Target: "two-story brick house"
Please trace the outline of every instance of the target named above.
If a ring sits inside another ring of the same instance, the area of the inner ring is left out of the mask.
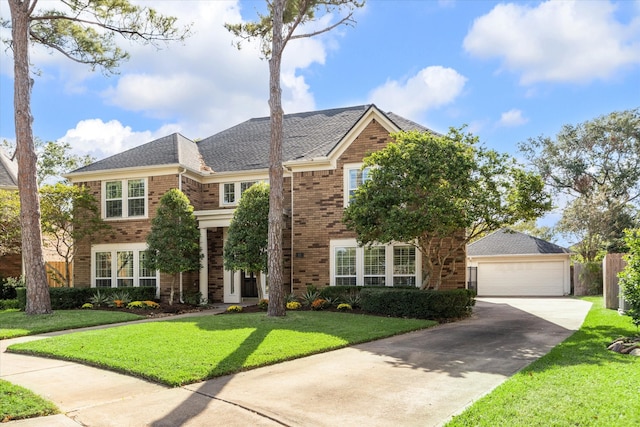
[[[82,242],[74,264],[75,286],[155,286],[162,297],[167,295],[171,279],[144,268],[145,240],[161,196],[170,188],[180,188],[193,204],[201,233],[200,244],[203,255],[201,271],[182,275],[182,291],[200,291],[208,300],[232,303],[256,296],[255,279],[240,272],[224,271],[222,259],[223,246],[234,209],[242,192],[255,182],[268,180],[269,117],[249,120],[198,142],[194,142],[178,134],[173,134],[83,167],[67,175],[72,182],[89,186],[100,202],[102,215],[113,227],[110,233],[99,241]],[[342,224],[342,214],[349,197],[367,175],[361,169],[363,157],[386,146],[391,133],[402,130],[429,131],[424,127],[392,113],[384,113],[373,104],[353,107],[286,115],[284,121],[285,228],[283,240],[286,289],[299,294],[310,284],[320,287],[336,285],[420,285],[422,278],[422,256],[413,246],[403,243],[362,248],[357,246],[355,236]],[[456,258],[456,273],[444,282],[441,289],[465,288],[465,254],[463,248]]]

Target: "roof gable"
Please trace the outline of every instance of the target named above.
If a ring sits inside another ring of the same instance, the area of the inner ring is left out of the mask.
[[[570,250],[539,238],[505,228],[501,229],[478,240],[472,243],[467,246],[467,256],[513,255],[550,254],[569,254]]]
[[[0,150],[0,189],[4,189],[13,190],[18,189],[18,169],[17,162],[9,157],[1,147]]]
[[[72,172],[72,174],[108,170],[132,168],[151,166],[176,165],[178,164],[197,171],[202,169],[202,162],[196,144],[192,141],[177,133],[175,133],[128,150],[95,162],[91,164],[78,169]]]

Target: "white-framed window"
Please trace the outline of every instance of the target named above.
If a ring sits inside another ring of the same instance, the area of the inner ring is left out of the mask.
[[[349,202],[354,195],[357,188],[369,179],[370,167],[363,168],[363,163],[358,164],[344,164],[344,207],[348,206]]]
[[[140,178],[136,179],[127,179],[107,181],[103,181],[102,185],[103,203],[103,218],[108,219],[142,217],[146,217],[148,209],[147,204],[147,182],[146,178]]]
[[[240,181],[238,182],[234,182],[224,183],[220,184],[220,204],[224,206],[232,206],[237,205],[238,202],[243,193],[258,181]]]
[[[330,262],[331,286],[419,286],[421,274],[421,254],[414,246],[404,243],[396,243],[388,245],[376,245],[361,247],[357,246],[355,239],[340,239],[331,241],[330,246],[331,255]]]
[[[92,246],[91,270],[92,274],[91,285],[98,288],[103,287],[134,287],[145,286],[158,288],[159,282],[159,273],[146,267],[144,262],[148,255],[146,244],[110,244],[96,245]]]

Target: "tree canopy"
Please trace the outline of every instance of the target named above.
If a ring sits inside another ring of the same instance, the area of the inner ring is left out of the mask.
[[[575,246],[586,261],[593,261],[598,253],[604,250],[619,250],[623,245],[622,231],[625,227],[638,225],[638,208],[640,200],[640,108],[612,113],[575,125],[564,125],[555,138],[540,136],[520,144],[520,149],[555,194],[567,203],[557,229],[567,237],[577,239]]]
[[[443,279],[456,272],[455,254],[469,242],[478,236],[518,222],[537,218],[552,207],[540,176],[526,171],[507,155],[479,147],[477,137],[453,127],[447,135],[413,131],[396,133],[387,147],[366,157],[363,166],[370,168],[369,177],[356,191],[344,213],[343,219],[348,229],[356,231],[358,243],[364,245],[397,241],[413,244],[423,255],[426,270],[422,288],[432,287],[438,289]],[[444,268],[447,263],[453,264],[453,268],[443,278]]]
[[[284,224],[284,180],[282,156],[283,130],[283,114],[280,77],[282,56],[287,43],[291,40],[311,37],[328,31],[340,25],[353,23],[352,17],[354,9],[364,5],[364,1],[350,0],[267,0],[268,15],[258,14],[258,19],[253,22],[224,25],[232,34],[244,40],[259,40],[263,56],[269,60],[269,100],[271,129],[270,134],[269,172],[270,192],[269,204],[268,259],[270,302],[268,309],[268,316],[282,316],[286,315],[283,279],[283,263],[282,232]],[[316,31],[305,33],[295,32],[308,23],[320,21],[324,17],[332,18],[334,12],[338,12],[338,20]],[[236,46],[242,46],[239,41]]]
[[[176,282],[179,274],[183,272],[200,270],[201,266],[201,256],[199,244],[200,233],[198,229],[197,221],[193,213],[194,209],[186,195],[177,189],[171,189],[162,196],[155,216],[152,221],[151,230],[147,237],[148,255],[146,262],[147,268],[173,275],[169,304],[173,303]]]
[[[87,187],[60,183],[52,185],[45,185],[40,189],[41,207],[41,219],[43,234],[49,237],[56,251],[65,261],[65,273],[57,272],[55,278],[65,286],[71,286],[70,266],[78,249],[78,244],[84,239],[91,239],[111,228],[102,220],[97,199],[92,195]]]
[[[224,266],[226,270],[234,271],[241,270],[256,273],[256,277],[261,277],[258,273],[267,271],[268,216],[269,208],[269,184],[259,182],[244,191],[235,211],[228,230],[227,239],[224,246]],[[263,299],[262,284],[258,280],[258,287],[259,297]]]
[[[0,257],[9,254],[20,253],[21,249],[20,216],[20,209],[19,196],[17,191],[0,189]]]
[[[14,77],[14,116],[16,136],[22,241],[22,250],[27,289],[27,302],[25,312],[29,314],[48,314],[52,312],[42,248],[42,232],[40,222],[40,205],[38,197],[37,162],[32,128],[31,93],[33,82],[30,69],[29,49],[32,44],[42,45],[74,61],[89,65],[92,70],[98,67],[107,74],[114,72],[119,63],[127,58],[128,54],[115,44],[115,33],[130,41],[155,44],[160,41],[182,40],[189,31],[175,27],[176,19],[159,14],[151,8],[137,6],[126,0],[64,0],[46,3],[47,8],[37,9],[38,0],[8,0],[11,20],[1,19],[0,25],[11,30],[11,39],[7,41],[13,53]]]

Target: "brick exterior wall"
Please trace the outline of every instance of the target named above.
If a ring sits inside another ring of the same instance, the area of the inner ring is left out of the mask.
[[[344,164],[360,163],[366,155],[384,148],[391,138],[385,128],[374,120],[364,130],[339,158],[336,170],[330,170],[296,173],[294,177],[293,246],[293,292],[303,293],[308,285],[323,287],[330,285],[330,240],[335,239],[356,238],[355,234],[347,230],[342,221],[342,213],[344,209]],[[446,275],[452,274],[441,284],[441,289],[465,288],[465,265],[466,255],[464,247],[445,266]],[[454,267],[453,259],[455,262],[455,272],[451,273]]]
[[[348,231],[342,222],[342,215],[344,208],[344,164],[360,163],[367,154],[384,148],[390,139],[388,132],[381,124],[373,120],[337,160],[337,169],[295,172],[292,178],[285,178],[284,189],[285,226],[283,232],[284,272],[285,292],[303,293],[309,284],[321,287],[330,286],[330,241],[334,239],[356,238],[355,234]],[[79,287],[91,285],[91,244],[114,243],[144,243],[150,228],[150,219],[138,220],[108,220],[112,228],[101,240],[78,242],[79,250],[74,263],[74,283]],[[207,229],[208,253],[208,300],[213,301],[222,301],[224,297],[223,280],[223,228]],[[220,183],[200,183],[196,179],[182,175],[182,189],[197,210],[208,210],[221,209],[219,201]],[[151,219],[155,215],[161,196],[168,190],[177,187],[178,174],[148,177],[148,215]],[[445,275],[449,276],[442,282],[441,289],[465,288],[465,267],[466,253],[463,245],[445,267]],[[183,291],[197,293],[199,277],[197,272],[183,274]],[[160,275],[160,294],[163,299],[168,298],[172,276]],[[82,182],[90,188],[97,199],[101,200],[101,181]],[[292,207],[292,189],[294,194]]]

